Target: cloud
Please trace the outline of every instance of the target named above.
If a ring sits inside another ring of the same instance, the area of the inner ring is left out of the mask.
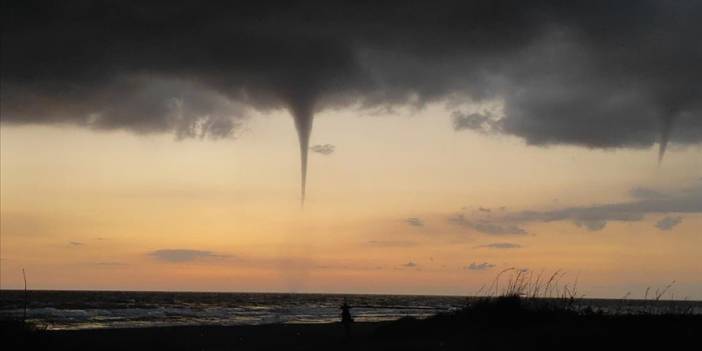
[[[518,244],[505,242],[500,242],[496,243],[492,243],[483,245],[475,246],[475,248],[482,248],[501,249],[509,249],[522,248],[523,246]]]
[[[657,222],[655,226],[659,229],[663,231],[667,231],[671,230],[676,226],[682,222],[683,218],[680,216],[674,217],[670,216],[666,216]]]
[[[508,223],[549,222],[556,221],[571,221],[577,225],[592,231],[602,230],[609,221],[626,221],[630,222],[643,220],[646,215],[662,213],[702,213],[702,186],[697,186],[683,191],[664,193],[647,190],[643,191],[642,188],[636,188],[630,192],[635,197],[633,201],[578,207],[568,207],[546,211],[525,211],[508,214],[499,219]],[[669,217],[663,222],[663,226],[672,224],[671,228],[680,222],[675,221],[676,217]]]
[[[424,226],[424,222],[419,218],[415,217],[410,217],[405,220],[406,223],[411,226],[420,227]]]
[[[410,268],[414,268],[418,266],[417,265],[415,262],[411,261],[408,262],[408,263],[401,265],[404,267]]]
[[[657,199],[664,198],[665,194],[648,188],[642,187],[636,187],[630,190],[630,194],[633,198],[638,199],[644,200]]]
[[[206,251],[186,249],[161,249],[149,253],[148,255],[158,260],[168,262],[187,262],[205,259],[222,258],[226,256],[216,254],[210,251]]]
[[[453,224],[471,229],[485,234],[494,235],[523,235],[527,234],[527,231],[516,225],[508,223],[507,224],[503,224],[491,221],[480,220],[474,221],[469,220],[464,214],[457,214],[449,217],[448,221]]]
[[[530,223],[543,222],[569,221],[577,226],[590,231],[599,231],[604,229],[610,221],[633,222],[644,220],[647,215],[656,214],[702,214],[702,185],[696,183],[694,186],[677,191],[659,191],[641,187],[632,188],[629,193],[632,199],[628,201],[572,207],[564,207],[541,211],[533,210],[527,210],[511,212],[505,210],[493,213],[489,218],[475,214],[471,217],[463,213],[454,214],[448,217],[449,223],[489,235],[523,235],[529,233],[522,227]],[[662,230],[669,230],[683,221],[681,216],[667,216],[656,223],[656,227]],[[478,211],[482,212],[486,210],[481,207]],[[490,247],[485,245],[477,247]]]
[[[381,241],[374,240],[366,242],[367,245],[386,248],[387,247],[406,247],[415,246],[416,244],[415,242],[409,241]]]
[[[479,113],[456,110],[453,128],[514,135],[534,145],[569,144],[600,148],[647,147],[659,142],[694,143],[702,142],[702,97],[695,92],[702,77],[702,54],[697,48],[702,5],[699,1],[614,3],[609,1],[541,2],[444,1],[407,4],[403,2],[305,2],[285,5],[254,2],[247,4],[207,3],[192,0],[169,4],[118,1],[102,7],[91,3],[24,1],[3,7],[2,93],[2,122],[14,124],[73,124],[95,129],[121,129],[140,133],[171,132],[180,137],[227,137],[234,133],[251,108],[263,111],[285,107],[294,115],[301,143],[306,151],[315,111],[354,105],[366,108],[399,105],[421,105],[428,102],[458,98],[469,102],[500,102],[500,113]]]
[[[465,130],[471,130],[485,134],[502,132],[501,120],[494,117],[492,113],[463,113],[459,111],[454,111],[452,114],[453,124],[454,130],[458,131]]]
[[[481,271],[488,270],[494,268],[496,265],[485,262],[481,263],[476,263],[474,262],[464,268],[468,270]]]
[[[69,240],[68,245],[72,247],[78,247],[86,245],[82,242],[74,241],[70,241]]]
[[[324,155],[328,155],[332,154],[335,150],[335,146],[330,144],[324,144],[322,145],[315,145],[311,147],[310,148],[311,151]]]
[[[597,231],[601,230],[605,228],[607,224],[607,220],[587,219],[576,219],[573,223],[579,227],[582,227],[587,229],[591,231]]]
[[[121,262],[98,262],[94,264],[96,265],[96,266],[108,268],[113,267],[125,267],[129,265],[129,264]]]

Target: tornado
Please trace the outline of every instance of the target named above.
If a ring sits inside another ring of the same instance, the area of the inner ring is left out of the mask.
[[[676,110],[671,108],[667,115],[661,118],[662,122],[660,134],[659,147],[658,163],[660,167],[662,162],[665,155],[670,138],[671,130],[672,130],[676,115]]]
[[[300,201],[301,207],[304,207],[306,192],[307,169],[307,165],[309,146],[309,142],[313,124],[314,113],[311,103],[300,103],[299,102],[291,104],[290,111],[294,120],[299,142],[300,156]]]
[[[666,119],[662,128],[660,138],[659,147],[658,164],[661,165],[669,142],[670,133],[672,126],[672,122],[670,119]]]

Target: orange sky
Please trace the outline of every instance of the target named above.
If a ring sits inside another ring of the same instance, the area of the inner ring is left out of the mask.
[[[337,150],[329,155],[311,153],[306,207],[299,207],[299,158],[293,122],[284,110],[251,117],[233,140],[174,140],[173,135],[136,135],[120,132],[97,132],[71,127],[1,126],[1,288],[21,288],[21,268],[26,269],[31,289],[89,289],[337,292],[420,294],[472,294],[507,267],[527,268],[533,272],[566,270],[566,280],[578,278],[580,291],[588,296],[619,297],[630,291],[633,297],[675,280],[674,296],[702,299],[701,213],[645,213],[639,221],[610,221],[600,231],[566,220],[509,223],[526,233],[498,234],[479,229],[474,223],[502,224],[502,217],[528,210],[545,211],[636,201],[630,191],[637,187],[675,194],[702,187],[702,148],[672,148],[659,168],[656,149],[603,151],[572,147],[532,147],[515,138],[453,131],[448,112],[438,103],[418,111],[402,111],[386,116],[364,114],[351,109],[321,113],[316,119],[311,144],[334,144]],[[664,217],[681,218],[670,230],[661,230],[654,225]],[[488,263],[484,270],[467,269],[471,263]],[[515,248],[480,247],[497,243],[514,244]],[[458,213],[468,222],[456,222]]]

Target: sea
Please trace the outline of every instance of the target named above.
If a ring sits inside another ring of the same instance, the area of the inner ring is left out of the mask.
[[[366,322],[395,320],[404,317],[424,318],[438,313],[455,311],[469,304],[474,298],[451,296],[367,295],[267,293],[161,292],[91,291],[29,291],[25,298],[25,291],[13,290],[0,290],[0,319],[24,319],[26,300],[27,304],[26,315],[27,320],[52,330],[96,329],[101,328],[123,328],[188,325],[252,325],[276,323],[327,323],[340,321],[340,305],[345,302],[352,306],[351,312],[355,321]],[[579,299],[579,308],[590,308],[607,312],[623,313],[676,311],[682,313],[702,313],[702,302],[690,301],[662,301]]]

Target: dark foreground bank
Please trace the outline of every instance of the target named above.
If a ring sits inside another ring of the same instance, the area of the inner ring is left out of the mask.
[[[637,348],[646,349],[694,349],[700,346],[702,331],[702,316],[690,314],[631,314],[613,315],[544,306],[533,307],[518,299],[503,298],[474,305],[453,313],[442,314],[423,320],[407,318],[392,322],[353,323],[350,339],[346,337],[342,325],[337,323],[317,324],[277,324],[253,326],[193,326],[62,331],[32,330],[17,323],[3,325],[2,338],[4,345],[11,345],[13,349],[74,350],[342,350],[456,350],[460,349],[505,350],[519,348],[534,349],[586,350],[619,348],[625,350]]]

